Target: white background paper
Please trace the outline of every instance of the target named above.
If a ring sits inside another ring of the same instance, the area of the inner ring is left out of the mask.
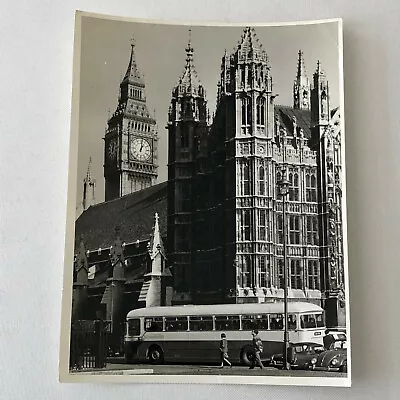
[[[399,297],[394,294],[399,281],[399,212],[398,203],[400,179],[400,111],[398,95],[400,91],[400,42],[398,38],[400,25],[400,2],[396,0],[344,1],[334,0],[172,1],[8,1],[1,2],[0,21],[0,346],[0,399],[144,399],[157,398],[238,400],[244,398],[305,399],[397,399],[400,395],[399,318]],[[348,224],[352,338],[353,389],[239,386],[171,385],[58,384],[58,364],[69,145],[74,9],[131,17],[234,22],[272,22],[342,17],[344,21],[344,43]]]

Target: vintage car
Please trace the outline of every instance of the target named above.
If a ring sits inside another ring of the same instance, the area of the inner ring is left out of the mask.
[[[339,333],[333,333],[324,337],[324,342],[327,349],[324,352],[320,353],[317,358],[312,360],[308,368],[315,370],[332,371],[347,372],[347,339],[345,334]]]
[[[299,343],[289,344],[288,355],[288,360],[292,369],[308,369],[312,366],[311,361],[316,360],[319,354],[325,351],[325,348],[321,344],[309,342],[303,342]],[[279,354],[274,354],[271,358],[270,365],[280,368],[283,366],[283,354],[281,353]]]

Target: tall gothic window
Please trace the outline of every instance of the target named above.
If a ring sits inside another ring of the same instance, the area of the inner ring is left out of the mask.
[[[320,281],[319,268],[319,264],[317,260],[309,260],[308,263],[308,287],[309,289],[318,290],[320,289]]]
[[[245,85],[245,67],[244,65],[241,69],[241,83],[244,88]]]
[[[264,126],[265,124],[265,101],[264,97],[259,97],[258,96],[256,105],[257,117],[256,121],[257,125]]]
[[[250,210],[246,209],[248,210],[243,210],[242,213],[242,237],[241,239],[246,241],[250,240],[250,223],[251,219]]]
[[[283,218],[282,214],[277,214],[277,243],[283,244]]]
[[[308,173],[306,176],[306,201],[309,202],[316,202],[317,200],[317,189],[316,178],[314,174],[309,175]]]
[[[243,165],[243,195],[250,195],[250,169],[248,164],[247,163]]]
[[[307,216],[307,244],[313,245],[317,245],[319,244],[318,225],[318,220],[317,216]]]
[[[252,82],[252,78],[253,74],[251,68],[248,68],[248,78],[247,82],[248,86],[251,86]]]
[[[290,267],[291,287],[293,289],[302,289],[303,285],[302,273],[300,260],[291,260],[290,263]]]
[[[259,171],[259,193],[260,195],[264,195],[265,193],[265,171],[263,166],[260,166]]]
[[[300,244],[300,220],[299,216],[290,216],[289,219],[289,229],[290,243],[293,244]]]
[[[259,209],[259,240],[265,241],[266,239],[266,211],[265,209],[261,209],[260,211]]]
[[[250,256],[247,255],[243,257],[242,276],[242,286],[245,287],[249,287],[251,284],[251,261]]]
[[[299,178],[297,173],[293,174],[291,174],[293,173],[289,174],[289,180],[290,184],[289,189],[289,200],[292,201],[299,201]]]
[[[282,289],[285,286],[284,281],[284,260],[282,259],[278,259],[278,288]]]
[[[249,126],[251,125],[252,117],[252,111],[251,106],[252,108],[251,100],[249,97],[245,97],[243,98],[242,99],[242,126]]]
[[[267,287],[267,275],[266,260],[266,256],[262,255],[259,260],[259,286],[262,287]]]

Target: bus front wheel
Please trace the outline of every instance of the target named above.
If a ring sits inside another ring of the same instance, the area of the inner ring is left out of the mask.
[[[241,357],[240,358],[242,363],[246,365],[246,366],[250,366],[254,358],[254,351],[252,346],[246,346],[242,349],[241,353]]]
[[[163,363],[163,353],[160,347],[158,346],[153,346],[149,348],[148,355],[149,359],[152,364],[159,364]]]

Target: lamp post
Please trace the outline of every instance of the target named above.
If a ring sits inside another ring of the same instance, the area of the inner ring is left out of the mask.
[[[283,361],[283,370],[290,370],[290,364],[288,360],[289,337],[288,332],[288,289],[287,258],[286,219],[286,197],[289,192],[289,187],[290,183],[285,177],[285,171],[283,171],[281,180],[277,183],[279,190],[279,194],[282,198],[282,212],[283,254],[283,269],[284,291],[284,332]]]

